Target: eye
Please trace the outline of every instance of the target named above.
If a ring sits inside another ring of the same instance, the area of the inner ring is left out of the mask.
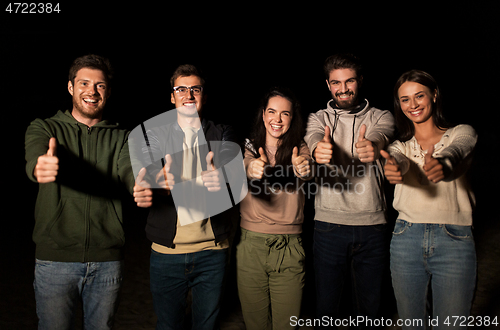
[[[356,80],[352,78],[346,81],[348,82],[345,83],[352,84],[356,82]]]
[[[400,100],[401,103],[405,103],[408,102],[409,99],[408,98],[404,98]]]

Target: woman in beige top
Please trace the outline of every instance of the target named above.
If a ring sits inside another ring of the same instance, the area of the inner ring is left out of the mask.
[[[432,76],[422,71],[412,70],[402,75],[396,84],[394,93],[395,101],[395,117],[401,139],[390,145],[387,152],[381,151],[382,156],[388,160],[384,168],[386,178],[395,185],[394,207],[399,213],[395,226],[391,243],[390,256],[392,281],[397,302],[399,316],[404,329],[422,329],[432,326],[436,328],[457,328],[469,318],[476,278],[476,253],[471,228],[474,197],[465,177],[477,139],[474,129],[467,125],[452,126],[446,123],[442,114],[439,88]],[[432,315],[427,315],[426,308],[429,289],[432,293]]]
[[[290,91],[282,88],[273,88],[267,93],[262,102],[250,140],[246,140],[244,164],[249,182],[249,192],[240,205],[241,215],[241,239],[237,247],[237,278],[239,294],[244,318],[247,329],[277,329],[290,328],[290,320],[292,316],[299,317],[304,279],[304,252],[300,236],[302,229],[304,202],[304,182],[312,177],[309,149],[303,141],[304,132],[298,103]]]

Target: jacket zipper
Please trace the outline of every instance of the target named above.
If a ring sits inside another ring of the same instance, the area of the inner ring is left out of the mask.
[[[85,235],[84,258],[84,262],[88,262],[88,256],[90,241],[90,206],[91,198],[88,193],[86,196],[85,208],[84,213],[85,231]],[[91,135],[92,131],[91,127],[87,127],[87,136],[85,140],[86,141],[85,152],[83,159],[90,159],[90,149]]]
[[[353,159],[354,157],[354,152],[355,136],[355,127],[356,115],[354,115],[352,130],[352,136],[351,151],[351,155]]]

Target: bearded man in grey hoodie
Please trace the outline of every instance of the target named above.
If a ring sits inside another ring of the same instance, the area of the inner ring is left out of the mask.
[[[373,319],[379,318],[382,287],[384,276],[388,267],[389,257],[388,234],[386,222],[386,206],[383,189],[383,175],[379,151],[387,147],[394,134],[394,118],[390,112],[372,107],[368,101],[360,96],[360,90],[363,80],[360,61],[356,56],[349,54],[337,54],[326,59],[324,67],[327,85],[333,97],[327,104],[327,108],[309,115],[305,140],[317,164],[316,171],[316,181],[319,188],[315,201],[314,261],[317,303],[316,310],[319,318],[333,320],[339,317],[339,304],[346,277],[351,275],[354,313],[358,316]],[[335,325],[331,321],[328,326]]]

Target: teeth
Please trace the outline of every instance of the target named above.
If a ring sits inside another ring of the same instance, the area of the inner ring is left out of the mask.
[[[85,99],[83,100],[89,103],[97,103],[97,100],[91,99]]]
[[[282,127],[283,126],[271,125],[272,128],[277,129],[281,129]]]

